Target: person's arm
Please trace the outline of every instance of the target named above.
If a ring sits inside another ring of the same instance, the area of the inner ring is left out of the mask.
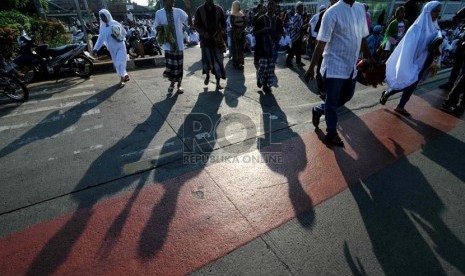
[[[194,20],[194,24],[195,28],[199,34],[201,36],[206,38],[206,37],[208,34],[204,28],[203,23],[201,17],[200,11],[201,7],[199,7],[196,11]]]
[[[157,33],[160,33],[162,30],[162,28],[160,20],[160,15],[158,11],[157,11],[155,15],[154,21],[152,27]]]
[[[304,76],[304,80],[305,79],[307,83],[309,80],[313,80],[315,76],[314,68],[318,63],[321,58],[324,51],[325,45],[326,47],[326,42],[318,40],[317,41],[316,46],[308,69],[307,70]]]
[[[100,49],[103,45],[106,39],[104,37],[104,28],[100,28],[100,29],[97,41],[96,42],[93,49],[93,53],[96,54],[96,52],[100,50]]]

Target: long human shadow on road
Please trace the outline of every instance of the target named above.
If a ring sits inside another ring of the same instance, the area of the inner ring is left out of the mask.
[[[445,133],[423,122],[412,117],[406,118],[395,113],[389,110],[385,111],[397,117],[410,127],[419,133],[427,133],[432,134],[430,136],[435,138],[441,136],[441,145],[448,145],[448,149],[453,149],[453,151],[447,150],[441,150],[440,148],[427,145],[422,148],[422,154],[424,155],[460,179],[465,183],[465,170],[463,167],[464,162],[459,160],[464,156],[456,153],[465,153],[465,143],[449,135],[443,135]]]
[[[167,151],[170,143],[174,140],[181,139],[185,142],[184,146],[183,157],[191,154],[199,154],[208,159],[211,153],[214,149],[216,134],[211,132],[214,131],[216,123],[221,119],[221,115],[217,113],[224,97],[222,93],[218,92],[211,92],[206,90],[202,93],[200,93],[196,102],[190,113],[184,115],[184,121],[177,132],[178,136],[172,138],[167,141],[163,147],[160,155]],[[153,208],[149,219],[141,233],[138,245],[138,255],[142,260],[147,261],[155,258],[165,244],[171,222],[175,215],[179,193],[184,184],[189,180],[201,173],[205,167],[207,163],[200,162],[191,165],[196,166],[196,170],[174,181],[160,182],[165,191],[161,199]],[[158,181],[158,175],[154,174],[155,181]],[[190,165],[184,162],[181,166],[185,166]]]
[[[187,69],[188,73],[187,72],[186,76],[191,76],[193,75],[200,70],[201,72],[202,70],[202,66],[203,66],[201,58],[200,60],[196,62],[191,64]]]
[[[340,133],[344,135],[346,142],[356,152],[356,157],[352,157],[345,149],[336,148],[333,150],[339,167],[349,186],[350,191],[358,206],[359,211],[372,245],[373,252],[386,275],[442,275],[446,274],[435,253],[437,253],[464,273],[464,264],[462,258],[465,252],[465,247],[440,218],[440,214],[445,208],[444,204],[433,189],[418,167],[409,162],[402,147],[391,139],[395,146],[395,154],[391,153],[376,137],[362,120],[352,113],[351,119],[340,123]],[[358,258],[351,255],[347,242],[344,249],[346,260],[354,275],[364,275],[366,271]],[[376,164],[391,163],[401,158],[387,170],[381,172],[365,181],[359,178],[361,171],[379,168]],[[423,230],[429,233],[436,243],[436,250],[432,248],[422,234]],[[452,251],[437,251],[437,248],[453,248]]]
[[[143,122],[137,125],[132,132],[101,154],[91,165],[76,187],[71,197],[79,203],[75,213],[47,243],[36,257],[28,270],[28,275],[48,275],[53,273],[65,262],[73,247],[86,228],[93,214],[92,207],[100,200],[105,197],[119,192],[133,183],[134,179],[127,177],[115,182],[99,186],[102,182],[96,182],[96,178],[103,181],[122,174],[121,170],[125,165],[139,161],[143,153],[165,122],[164,120],[160,120],[160,110],[162,110],[168,114],[177,100],[177,95],[167,98],[155,104],[149,117]],[[123,210],[114,221],[107,232],[106,238],[111,237],[109,244],[100,248],[101,258],[107,256],[116,242],[123,228],[132,206],[145,182],[146,176],[139,174],[139,183],[133,195]],[[136,146],[136,154],[132,154],[125,158],[121,158],[119,150]]]
[[[97,107],[100,104],[112,96],[119,89],[117,85],[114,85],[83,101],[79,104],[74,106],[65,112],[61,114],[59,110],[54,111],[49,114],[39,122],[35,126],[2,149],[0,151],[0,158],[4,157],[9,154],[23,147],[36,141],[51,137],[60,133],[80,120],[83,115],[90,110]],[[49,123],[54,122],[53,125]]]
[[[230,107],[237,107],[238,105],[239,98],[244,95],[248,88],[245,85],[245,81],[244,70],[239,70],[235,69],[232,65],[232,61],[227,63],[226,69],[228,78],[227,79],[226,86],[224,91],[225,99],[226,104]]]
[[[304,170],[308,162],[306,154],[306,147],[300,135],[292,130],[289,126],[286,115],[279,105],[272,93],[268,94],[260,93],[260,102],[262,111],[264,138],[260,139],[258,144],[259,150],[264,160],[275,160],[268,157],[278,154],[282,155],[282,163],[272,162],[266,162],[267,166],[272,170],[286,177],[288,184],[288,190],[290,199],[297,219],[301,225],[307,228],[313,227],[314,219],[314,212],[312,199],[305,190],[299,178],[299,174]],[[273,127],[273,121],[277,121],[276,116],[284,125],[288,126],[279,130],[279,136],[283,137],[292,143],[286,144],[282,144],[272,137],[280,127]]]

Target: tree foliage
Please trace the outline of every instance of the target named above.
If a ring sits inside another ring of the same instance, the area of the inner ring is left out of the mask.
[[[33,16],[37,14],[37,10],[34,4],[34,0],[1,0],[0,3],[0,10],[4,11],[13,10],[19,11],[24,14]],[[48,10],[48,1],[46,0],[39,0],[40,3],[45,12],[49,11]]]

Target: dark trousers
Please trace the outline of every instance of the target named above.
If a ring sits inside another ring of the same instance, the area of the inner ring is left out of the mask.
[[[327,126],[327,134],[337,134],[337,126],[338,118],[337,109],[352,99],[355,91],[356,79],[352,79],[352,75],[347,79],[329,78],[325,78],[326,88],[326,96],[325,103],[319,105],[315,107],[316,112],[320,114],[324,114]]]
[[[416,88],[419,82],[420,81],[416,81],[416,82],[405,88],[404,89],[396,90],[391,89],[387,90],[385,95],[388,97],[389,97],[400,92],[403,92],[400,100],[398,106],[397,104],[397,108],[404,108],[406,104],[409,100]]]
[[[296,57],[296,62],[297,64],[301,63],[301,58],[302,44],[301,39],[298,39],[298,40],[292,43],[292,47],[289,49],[286,61],[287,65],[288,64],[292,63],[294,56]]]
[[[448,81],[449,84],[454,84],[457,79],[458,78],[461,71],[465,70],[465,68],[463,64],[465,57],[465,46],[459,41],[460,42],[458,48],[457,46],[456,54],[454,58],[454,64],[449,78]]]
[[[461,99],[460,106],[461,108],[465,107],[465,74],[462,74],[459,79],[455,84],[451,91],[450,92],[447,99],[446,98],[445,104],[449,106],[454,106],[458,105],[460,97],[461,95],[462,97],[462,101]]]

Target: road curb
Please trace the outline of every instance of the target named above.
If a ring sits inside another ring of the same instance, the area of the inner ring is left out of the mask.
[[[144,69],[150,68],[163,67],[164,65],[164,57],[160,56],[154,56],[156,57],[151,57],[132,59],[127,60],[127,69],[128,71]],[[114,68],[113,63],[110,59],[106,61],[98,61],[94,62],[94,74],[102,74],[107,73],[114,72]]]

